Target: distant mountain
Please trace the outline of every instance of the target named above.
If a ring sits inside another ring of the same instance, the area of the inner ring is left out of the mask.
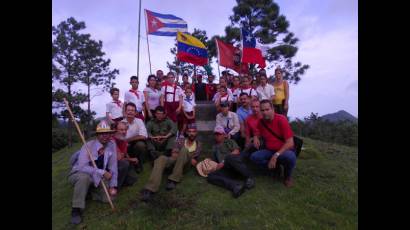
[[[336,122],[340,121],[347,120],[355,122],[357,122],[357,118],[352,115],[349,113],[343,110],[341,110],[335,113],[327,114],[320,117],[324,120],[327,120],[331,122]]]

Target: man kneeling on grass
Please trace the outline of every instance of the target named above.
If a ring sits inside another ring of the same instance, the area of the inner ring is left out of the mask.
[[[181,137],[176,142],[172,152],[171,156],[167,156],[163,155],[159,156],[154,162],[154,166],[149,179],[143,190],[141,192],[142,197],[141,198],[142,201],[149,201],[154,193],[158,191],[162,178],[163,171],[167,168],[173,167],[172,174],[168,178],[168,182],[166,186],[166,190],[172,190],[176,187],[176,183],[178,183],[182,180],[184,167],[188,165],[189,163],[193,166],[197,165],[197,161],[201,151],[201,144],[196,140],[197,134],[197,129],[195,124],[189,124],[185,134],[185,138]]]
[[[71,162],[73,166],[68,179],[70,183],[74,186],[72,201],[72,214],[71,223],[78,224],[81,222],[81,212],[85,207],[85,203],[87,194],[90,190],[93,199],[108,203],[108,200],[101,184],[101,183],[105,183],[109,189],[109,194],[114,197],[117,193],[117,156],[116,145],[111,139],[112,133],[114,132],[106,121],[102,121],[97,126],[96,131],[97,139],[87,142],[87,146],[90,151],[97,168],[94,168],[84,144],[80,151],[73,155]],[[108,182],[104,181],[105,178]]]
[[[239,147],[234,140],[226,138],[226,132],[222,126],[216,126],[214,130],[216,144],[213,150],[213,158],[215,167],[209,167],[211,161],[208,158],[198,164],[197,168],[198,172],[201,176],[207,176],[208,182],[225,188],[232,191],[235,198],[239,197],[244,192],[245,188],[248,189],[254,188],[255,182],[251,173],[243,162],[240,154]],[[246,178],[244,183],[232,178],[237,175]]]

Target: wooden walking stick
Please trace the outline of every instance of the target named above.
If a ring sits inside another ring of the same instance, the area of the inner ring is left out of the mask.
[[[78,124],[75,119],[73,114],[71,110],[68,101],[67,102],[66,98],[63,98],[64,101],[71,117],[71,119],[73,122],[77,130],[78,134],[79,134],[87,152],[91,162],[92,162],[93,167],[97,169],[97,167],[93,159],[91,152],[88,147],[85,140],[83,135]],[[113,204],[110,196],[103,180],[104,180],[104,178],[103,176],[101,183],[102,186],[106,196],[113,211],[115,210],[115,208]]]

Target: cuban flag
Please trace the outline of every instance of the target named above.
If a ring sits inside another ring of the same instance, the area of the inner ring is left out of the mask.
[[[248,31],[243,28],[241,28],[242,52],[242,60],[240,60],[244,63],[247,63],[258,64],[260,69],[261,68],[265,68],[266,66],[265,60],[263,56],[262,51],[261,49],[257,47],[257,43],[255,37]]]
[[[170,14],[162,14],[150,11],[145,9],[146,20],[147,24],[147,29],[148,34],[152,35],[163,36],[176,36],[176,35],[178,31],[182,32],[186,32],[188,31],[187,26],[187,22],[180,18]]]

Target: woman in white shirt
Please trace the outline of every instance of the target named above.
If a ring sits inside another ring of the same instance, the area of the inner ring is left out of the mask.
[[[160,98],[162,94],[161,92],[162,91],[157,89],[157,83],[156,76],[154,75],[149,75],[148,78],[148,83],[147,87],[143,91],[146,103],[145,102],[145,107],[148,120],[154,119],[153,115],[156,113],[154,111],[156,107],[160,105]]]

